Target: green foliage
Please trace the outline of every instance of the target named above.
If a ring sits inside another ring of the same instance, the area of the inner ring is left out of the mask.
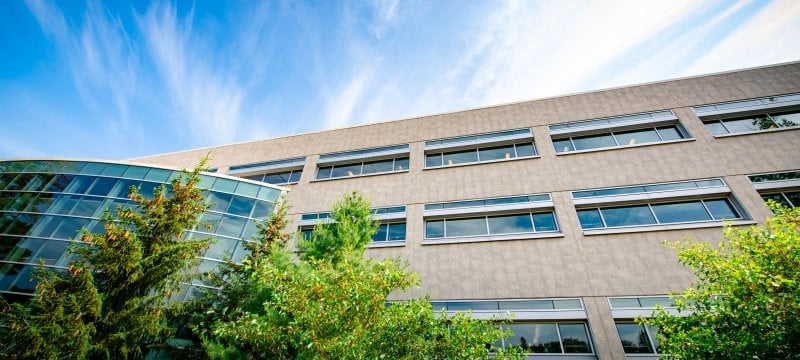
[[[48,271],[41,267],[36,272],[38,296],[25,306],[18,304],[4,304],[0,322],[0,334],[3,338],[0,354],[21,359],[91,358],[95,359],[142,358],[151,346],[160,346],[173,331],[164,318],[169,296],[180,289],[179,282],[187,280],[186,270],[196,262],[196,256],[209,245],[207,240],[181,240],[183,229],[192,228],[207,206],[197,186],[203,162],[192,172],[183,174],[171,182],[170,187],[160,186],[154,192],[152,199],[145,198],[133,186],[129,196],[137,207],[117,209],[115,217],[107,210],[103,218],[105,233],[95,234],[83,230],[80,236],[83,243],[75,243],[70,249],[78,258],[64,272]]]
[[[407,272],[404,265],[396,258],[377,261],[364,258],[363,252],[377,226],[371,217],[369,203],[359,194],[353,192],[335,205],[331,217],[336,221],[324,226],[317,226],[308,241],[301,241],[302,255],[298,258],[287,246],[283,233],[285,207],[279,206],[279,213],[264,226],[256,245],[259,251],[244,259],[241,265],[231,264],[221,272],[222,289],[217,293],[209,293],[201,302],[205,312],[196,322],[195,329],[210,357],[216,359],[423,359],[489,358],[487,346],[504,335],[490,322],[475,320],[464,314],[448,318],[445,314],[435,314],[427,298],[387,304],[387,297],[392,292],[405,290],[418,285],[417,277]],[[500,359],[520,357],[520,349],[500,350],[497,355]]]
[[[771,203],[776,215],[763,226],[744,229],[725,228],[725,238],[716,249],[707,244],[686,242],[673,244],[682,263],[694,270],[699,281],[675,298],[680,311],[688,312],[688,316],[682,317],[671,316],[661,308],[653,318],[639,320],[659,328],[660,352],[682,359],[736,358],[761,359],[779,359],[800,358],[800,255],[800,209],[787,209]]]

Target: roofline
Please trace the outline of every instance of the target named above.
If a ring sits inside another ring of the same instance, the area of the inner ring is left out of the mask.
[[[212,150],[218,148],[272,140],[294,137],[340,130],[357,128],[371,126],[378,124],[414,120],[429,117],[446,115],[507,106],[555,99],[622,89],[694,79],[755,70],[770,68],[789,65],[800,65],[800,60],[794,61],[716,72],[653,81],[577,92],[531,99],[515,101],[470,108],[428,114],[405,118],[395,119],[391,119],[349,126],[336,127],[328,129],[311,131],[254,140],[249,140],[176,151],[131,158],[130,160],[145,159],[160,156],[178,154],[192,152],[202,150]]]

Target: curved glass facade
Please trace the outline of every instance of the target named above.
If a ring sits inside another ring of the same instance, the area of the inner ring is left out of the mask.
[[[106,209],[114,211],[119,207],[134,205],[127,197],[128,189],[136,185],[144,196],[151,196],[157,186],[168,183],[180,173],[173,169],[108,162],[53,160],[23,160],[18,161],[0,161],[0,292],[8,296],[29,295],[34,292],[35,284],[31,279],[32,272],[41,261],[48,268],[66,268],[73,258],[66,251],[82,227],[94,232],[103,232],[100,218]],[[283,190],[267,184],[210,173],[202,173],[200,185],[212,206],[200,219],[211,226],[186,229],[183,238],[212,237],[214,242],[201,258],[197,271],[206,271],[214,268],[222,260],[228,258],[239,260],[245,256],[242,239],[251,239],[256,230],[256,223],[271,213]]]

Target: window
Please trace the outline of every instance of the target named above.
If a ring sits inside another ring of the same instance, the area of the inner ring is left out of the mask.
[[[373,244],[392,244],[403,243],[406,239],[406,210],[405,206],[394,206],[390,207],[372,208],[373,218],[380,223],[376,231],[373,235]],[[315,225],[328,223],[333,221],[329,212],[322,212],[320,213],[312,213],[302,214],[301,217],[299,230],[302,237],[309,238]]]
[[[630,115],[550,125],[549,128],[555,149],[557,154],[648,144],[686,139],[690,138],[689,134],[670,110]]]
[[[256,181],[277,185],[286,185],[295,184],[299,182],[305,162],[305,157],[294,158],[249,164],[231,166],[227,173],[233,175]]]
[[[715,136],[721,136],[757,132],[773,129],[797,127],[800,123],[800,94],[788,94],[769,97],[706,105],[692,107],[695,112],[703,121],[707,129]]]
[[[435,240],[461,238],[485,238],[484,240],[528,237],[532,235],[560,233],[552,205],[552,201],[549,194],[540,194],[508,197],[458,201],[442,203],[431,203],[425,205],[425,239]]]
[[[800,207],[800,171],[788,171],[783,172],[753,175],[749,176],[750,181],[752,182],[765,202],[771,200],[788,207]]]
[[[585,322],[514,322],[504,325],[502,329],[511,331],[513,335],[499,343],[494,344],[500,347],[520,347],[529,353],[572,354],[589,354],[593,353],[590,339]]]
[[[647,325],[641,325],[631,321],[617,321],[615,324],[624,350],[626,354],[657,354],[659,351],[659,344],[656,337],[657,329]]]
[[[530,129],[518,129],[500,132],[441,139],[426,141],[425,146],[426,168],[434,168],[486,162],[492,162],[535,157],[537,153],[533,139],[533,135]]]
[[[360,176],[378,174],[401,172],[409,171],[409,145],[397,145],[386,147],[360,150],[319,155],[317,178],[319,180]]]
[[[744,218],[743,213],[730,195],[730,190],[720,178],[677,182],[576,191],[572,194],[581,226],[584,230],[688,223],[711,222],[718,222],[724,219],[733,220]]]

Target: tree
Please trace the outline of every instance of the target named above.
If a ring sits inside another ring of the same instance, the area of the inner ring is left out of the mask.
[[[761,359],[779,359],[800,358],[800,263],[800,208],[788,209],[771,202],[776,215],[768,220],[764,226],[745,229],[726,228],[723,240],[716,249],[704,243],[681,242],[673,244],[678,253],[679,260],[694,271],[698,279],[694,286],[673,297],[684,317],[672,316],[662,309],[657,310],[652,318],[639,320],[659,328],[660,352],[682,359],[736,358]]]
[[[3,339],[0,355],[23,359],[91,358],[95,359],[142,358],[151,346],[159,346],[170,336],[172,329],[166,321],[165,312],[170,296],[180,289],[181,283],[187,280],[186,270],[196,262],[196,258],[208,245],[208,240],[181,240],[182,230],[196,226],[198,217],[208,208],[198,185],[204,160],[194,171],[182,174],[167,187],[163,185],[155,189],[153,197],[148,199],[132,186],[129,195],[136,207],[131,208],[117,208],[115,217],[108,209],[104,215],[104,234],[94,234],[82,229],[80,237],[83,243],[73,245],[70,250],[78,257],[64,272],[49,271],[41,267],[35,273],[37,296],[25,306],[18,304],[4,304],[0,318],[0,335]]]
[[[205,312],[195,328],[211,358],[274,359],[357,359],[363,358],[422,359],[489,358],[488,346],[505,335],[493,323],[472,319],[467,313],[451,317],[435,313],[428,298],[389,303],[386,298],[394,291],[403,291],[418,284],[417,277],[407,271],[399,259],[373,260],[364,257],[364,250],[377,226],[371,217],[369,204],[360,194],[352,193],[334,205],[331,223],[316,226],[309,239],[299,241],[300,258],[288,248],[283,232],[285,208],[280,209],[259,232],[259,237],[250,249],[259,249],[243,260],[241,265],[231,264],[216,278],[221,280],[221,290],[201,299]],[[519,357],[522,349],[498,349],[498,358]]]

